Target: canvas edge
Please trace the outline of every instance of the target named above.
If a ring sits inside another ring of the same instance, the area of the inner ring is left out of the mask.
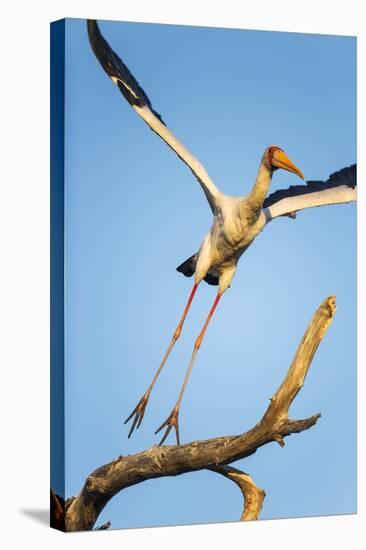
[[[64,340],[64,164],[65,148],[64,144],[65,126],[65,19],[50,23],[50,277],[51,281],[50,294],[50,450],[50,526],[61,531],[65,531],[64,511],[65,497],[65,415]]]

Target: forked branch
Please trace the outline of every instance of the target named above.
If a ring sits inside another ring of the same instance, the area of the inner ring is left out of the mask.
[[[261,420],[252,429],[239,435],[218,437],[213,439],[196,441],[178,446],[154,446],[149,449],[134,455],[122,456],[99,468],[89,475],[79,495],[66,501],[65,507],[66,511],[65,524],[67,531],[79,531],[92,529],[100,513],[111,498],[123,489],[153,478],[178,475],[199,470],[206,469],[219,473],[235,482],[241,488],[245,501],[245,506],[241,519],[245,520],[258,518],[264,499],[264,491],[258,488],[247,474],[226,465],[251,455],[261,446],[274,441],[283,446],[285,437],[306,430],[315,424],[321,414],[316,414],[308,418],[300,420],[292,420],[288,418],[289,408],[303,384],[316,350],[331,322],[336,311],[335,297],[331,296],[323,302],[313,316],[301,341],[291,365],[281,385],[272,398],[270,404]]]
[[[265,496],[265,491],[259,488],[248,474],[230,466],[214,466],[209,469],[218,473],[219,473],[236,483],[242,492],[244,500],[244,505],[243,512],[240,518],[241,521],[256,520],[258,518],[262,508]]]

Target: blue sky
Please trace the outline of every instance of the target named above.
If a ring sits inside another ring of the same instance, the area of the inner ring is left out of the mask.
[[[196,251],[211,222],[211,213],[200,188],[188,169],[135,114],[101,68],[89,46],[84,19],[66,21],[66,243],[66,496],[77,494],[89,472],[118,456],[141,451],[160,441],[153,433],[175,404],[194,342],[217,291],[212,287],[200,285],[183,332],[155,388],[142,425],[129,441],[123,422],[145,390],[161,359],[193,284],[174,270],[176,266]],[[356,511],[356,444],[355,251],[356,205],[342,205],[301,212],[296,221],[282,218],[271,223],[243,256],[231,288],[222,299],[200,351],[180,411],[180,429],[183,442],[246,431],[259,420],[285,374],[312,313],[327,295],[337,294],[338,313],[316,355],[304,387],[290,411],[294,419],[322,412],[320,422],[307,432],[287,438],[283,450],[276,444],[266,445],[249,458],[234,464],[251,475],[267,493],[261,519],[348,513]],[[246,194],[251,188],[264,147],[272,143],[281,146],[309,179],[325,179],[333,171],[355,162],[355,38],[101,21],[101,32],[135,75],[170,128],[203,163],[216,184],[227,194]],[[242,496],[235,485],[222,477],[206,471],[155,480],[132,487],[116,496],[100,515],[99,522],[111,520],[113,528],[228,521],[237,521],[242,509]],[[279,171],[273,177],[272,190],[299,183],[295,176]]]

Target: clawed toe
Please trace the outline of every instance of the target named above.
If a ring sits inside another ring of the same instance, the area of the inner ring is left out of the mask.
[[[130,438],[134,430],[139,428],[143,419],[149,396],[149,394],[145,394],[141,399],[135,408],[132,412],[124,422],[125,424],[130,421],[133,416],[134,418],[128,436]]]
[[[180,445],[179,433],[178,414],[178,409],[173,409],[173,410],[169,416],[154,433],[156,434],[160,431],[165,427],[166,427],[166,431],[165,431],[164,435],[159,444],[159,446],[163,444],[170,432],[173,426],[175,429],[177,444]]]

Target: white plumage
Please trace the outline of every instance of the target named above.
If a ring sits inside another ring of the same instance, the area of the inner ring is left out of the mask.
[[[303,179],[303,174],[291,161],[280,147],[271,145],[264,151],[254,185],[246,197],[240,197],[227,195],[220,191],[211,179],[202,164],[184,146],[167,127],[160,116],[153,108],[147,95],[123,62],[102,36],[96,21],[88,20],[88,34],[93,51],[106,72],[136,112],[160,138],[164,140],[169,146],[190,169],[202,188],[213,214],[213,222],[198,251],[176,269],[187,276],[194,276],[194,285],[180,321],[174,333],[168,348],[150,385],[139,402],[126,421],[133,420],[129,435],[140,426],[153,387],[175,343],[179,337],[185,320],[198,286],[202,280],[219,287],[216,298],[203,328],[196,341],[183,385],[176,404],[169,416],[158,429],[156,433],[165,427],[166,430],[160,444],[164,442],[173,426],[179,443],[178,413],[185,388],[197,353],[212,315],[222,295],[229,287],[235,274],[238,260],[258,235],[271,220],[279,216],[295,217],[298,210],[324,205],[344,203],[356,200],[356,170],[355,165],[343,169],[331,175],[326,182],[309,182],[305,185],[291,187],[287,190],[280,190],[267,197],[268,191],[274,172],[279,169],[284,169],[295,174]]]

